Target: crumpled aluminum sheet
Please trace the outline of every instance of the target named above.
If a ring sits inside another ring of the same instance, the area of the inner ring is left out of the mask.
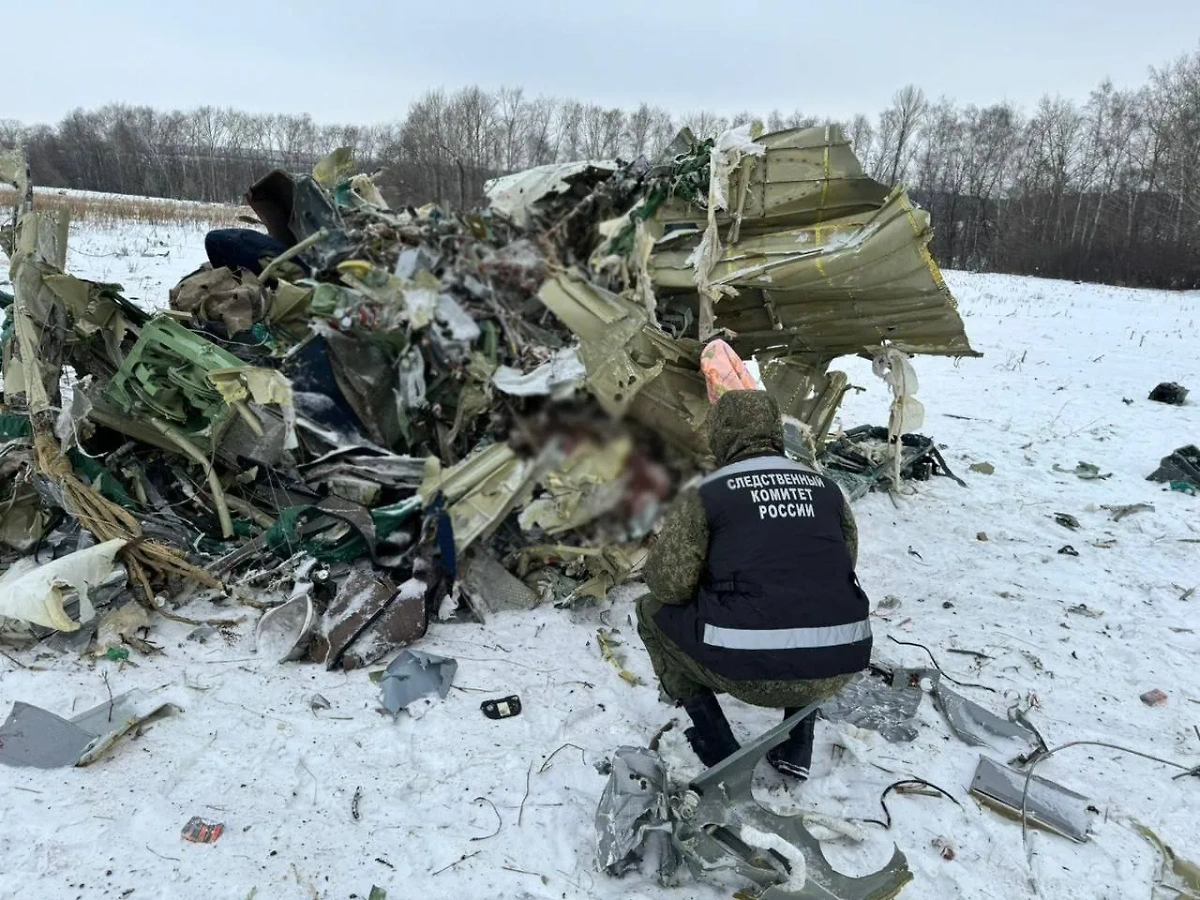
[[[136,728],[161,718],[182,712],[179,707],[156,699],[142,690],[133,690],[101,704],[69,719],[65,719],[44,709],[18,701],[0,729],[0,763],[15,766],[25,766],[45,769],[74,766],[84,766],[96,761],[122,737]]]
[[[1018,741],[1024,746],[1023,753],[1027,755],[1041,746],[1041,741],[1031,730],[1015,722],[1011,722],[992,713],[983,707],[949,689],[939,681],[931,691],[935,704],[945,717],[951,729],[957,737],[972,746],[983,746],[998,750],[997,741]]]
[[[435,694],[443,699],[447,696],[457,669],[457,660],[413,650],[404,650],[387,667],[381,683],[383,707],[395,715],[417,700]]]
[[[821,704],[821,716],[829,721],[847,723],[853,726],[878,732],[889,742],[910,742],[917,737],[916,717],[922,696],[919,680],[924,670],[897,669],[893,672],[890,684],[881,676],[872,672],[859,672],[835,697]]]
[[[660,882],[667,883],[679,865],[680,857],[672,842],[664,764],[658,754],[648,749],[624,746],[617,749],[609,764],[610,777],[602,795],[596,815],[599,866],[608,874],[619,877],[646,859],[657,861]]]
[[[556,351],[548,360],[529,372],[523,372],[508,366],[500,366],[492,376],[492,384],[504,393],[516,396],[550,396],[555,399],[566,399],[585,382],[587,371],[580,357],[578,346]]]

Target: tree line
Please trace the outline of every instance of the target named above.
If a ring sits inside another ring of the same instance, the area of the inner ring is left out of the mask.
[[[1105,80],[1082,102],[1046,96],[1029,112],[1004,102],[982,107],[929,98],[915,85],[898,90],[889,106],[873,117],[860,114],[842,123],[869,175],[890,185],[903,183],[934,218],[933,254],[942,266],[1144,286],[1200,289],[1200,54],[1199,50],[1150,72],[1146,84],[1122,90]],[[491,91],[475,86],[455,91],[431,90],[411,104],[403,120],[371,126],[317,124],[309,115],[260,115],[213,107],[167,112],[121,104],[71,112],[56,126],[0,121],[0,144],[24,143],[38,185],[221,202],[237,201],[252,182],[273,166],[303,171],[337,146],[353,146],[365,168],[380,170],[378,184],[392,203],[466,208],[480,203],[484,182],[496,175],[548,163],[581,159],[657,157],[685,125],[699,137],[714,136],[726,128],[759,118],[770,131],[825,123],[802,113],[744,111],[728,117],[701,110],[683,116],[647,103],[627,110],[553,97],[531,97],[518,87]]]

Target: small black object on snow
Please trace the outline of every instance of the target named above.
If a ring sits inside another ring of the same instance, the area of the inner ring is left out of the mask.
[[[517,716],[522,712],[522,704],[520,698],[515,694],[501,699],[484,701],[481,705],[481,710],[487,718],[497,720]]]
[[[1156,386],[1149,395],[1150,400],[1167,404],[1179,406],[1183,406],[1189,393],[1188,389],[1177,383],[1172,382],[1168,383],[1164,382]]]
[[[1061,555],[1066,555],[1076,557],[1080,555],[1076,549],[1070,545],[1066,545],[1059,549],[1058,553]]]
[[[1168,456],[1163,458],[1158,469],[1146,478],[1148,480],[1163,483],[1185,483],[1200,489],[1200,448],[1195,445],[1188,445],[1177,449]]]

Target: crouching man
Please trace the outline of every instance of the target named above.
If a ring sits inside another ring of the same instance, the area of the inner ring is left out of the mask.
[[[685,731],[690,744],[705,765],[710,767],[740,749],[715,695],[723,692],[754,706],[783,709],[785,718],[805,706],[831,697],[869,663],[872,641],[867,598],[856,579],[857,531],[847,500],[836,484],[783,455],[783,428],[777,403],[763,390],[724,393],[710,413],[710,445],[719,468],[676,499],[644,569],[650,592],[638,603],[638,629],[664,692],[684,707],[695,726]],[[813,752],[815,713],[795,728],[787,740],[768,753],[768,761],[783,775],[807,779]]]

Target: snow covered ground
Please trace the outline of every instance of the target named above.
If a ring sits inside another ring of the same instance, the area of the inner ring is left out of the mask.
[[[605,780],[592,766],[621,744],[642,745],[677,712],[662,704],[632,623],[633,586],[597,609],[501,614],[486,626],[435,624],[419,648],[460,661],[454,690],[418,715],[393,720],[377,711],[378,688],[363,671],[347,674],[255,657],[251,608],[193,604],[185,615],[240,617],[245,623],[203,644],[187,640],[189,626],[158,620],[150,637],[166,652],[121,665],[32,649],[0,658],[0,717],[19,699],[66,715],[136,687],[153,691],[184,709],[85,770],[0,769],[0,898],[364,898],[376,884],[392,898],[713,898],[733,892],[696,883],[666,892],[644,877],[612,880],[594,870],[594,811]],[[1176,380],[1200,393],[1200,363],[1194,347],[1200,297],[997,276],[948,273],[981,360],[917,360],[930,433],[968,488],[938,477],[898,501],[874,494],[856,504],[862,541],[860,576],[875,606],[876,657],[901,665],[927,665],[923,651],[887,639],[924,643],[952,676],[995,689],[960,689],[1001,716],[1011,704],[1035,704],[1029,716],[1052,746],[1083,739],[1113,742],[1193,766],[1200,763],[1200,615],[1200,566],[1200,501],[1144,480],[1164,454],[1200,439],[1200,404],[1169,408],[1145,399],[1156,382]],[[878,869],[899,844],[916,876],[902,898],[1146,898],[1158,858],[1129,825],[1142,821],[1183,855],[1200,860],[1200,782],[1166,766],[1097,747],[1068,748],[1037,771],[1089,797],[1099,812],[1088,844],[1030,831],[1028,861],[1019,825],[977,805],[966,793],[980,752],[958,741],[925,697],[916,741],[891,745],[876,733],[819,723],[814,778],[801,788],[786,787],[772,771],[759,772],[760,798],[779,811],[812,810],[849,819],[880,818],[880,792],[895,780],[915,775],[948,789],[961,804],[926,796],[890,796],[893,828],[864,825],[865,841],[827,844],[830,862],[851,875]],[[69,267],[80,276],[122,282],[143,304],[164,305],[169,286],[203,260],[201,226],[83,231],[73,236]],[[889,395],[860,360],[847,369],[866,392],[847,400],[844,424],[884,423]],[[619,632],[626,666],[646,683],[631,687],[600,656],[595,633],[602,624]],[[746,740],[775,723],[777,715],[725,701],[736,733]],[[186,843],[179,830],[192,815],[226,823],[215,846]],[[663,753],[680,776],[700,768],[677,730],[663,737]],[[523,715],[501,722],[483,717],[480,702],[516,693],[524,701]],[[1102,506],[1142,502],[1156,507],[1115,522]],[[1083,459],[1113,477],[1089,482],[1065,473]],[[1153,687],[1168,693],[1166,705],[1149,708],[1138,697]],[[1052,518],[1059,511],[1077,517],[1082,528],[1071,532]],[[332,707],[314,712],[310,699],[319,692]],[[992,476],[969,471],[976,461],[994,465]]]

